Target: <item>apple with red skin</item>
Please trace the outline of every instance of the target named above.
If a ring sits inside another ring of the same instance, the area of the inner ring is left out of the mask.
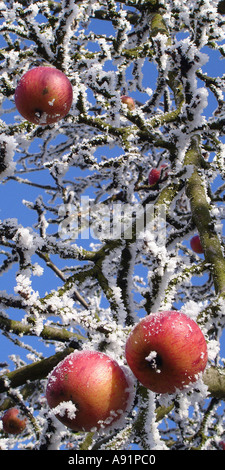
[[[148,180],[150,186],[152,186],[156,184],[160,179],[162,174],[163,169],[167,167],[167,164],[163,164],[158,168],[160,169],[154,168],[152,168],[149,173]],[[165,177],[169,176],[168,175],[168,172],[165,172]]]
[[[125,371],[117,362],[104,353],[93,351],[83,350],[85,351],[75,351],[58,364],[53,370],[49,377],[46,390],[46,396],[49,407],[53,409],[61,405],[68,403],[68,408],[61,412],[56,409],[56,417],[67,427],[75,431],[90,431],[94,429],[106,428],[119,421],[124,414],[130,407],[130,402],[132,394],[131,380],[129,375]],[[75,405],[74,414],[70,414],[69,403]]]
[[[73,96],[72,86],[66,75],[61,71],[54,67],[46,66],[39,66],[29,70],[23,75],[18,84],[15,93],[15,103],[18,111],[25,119],[32,123],[42,125],[46,125],[54,123],[58,121],[67,115],[71,107]]]
[[[135,109],[135,103],[132,97],[126,95],[122,95],[121,97],[121,101],[125,104],[126,104],[129,110],[131,111]]]
[[[155,168],[152,168],[150,172],[148,178],[149,185],[152,186],[156,184],[159,180],[160,179],[161,171],[159,169]]]
[[[18,413],[19,415],[19,410],[16,408],[11,408],[7,410],[2,418],[3,426],[3,430],[7,433],[14,434],[14,435],[22,433],[26,426],[26,418],[23,419],[19,418]]]
[[[194,238],[193,236],[190,242],[190,245],[193,251],[196,253],[200,254],[204,253],[204,252],[200,239],[199,235],[195,235]]]
[[[176,311],[162,311],[154,314],[153,313],[142,319],[133,329],[128,337],[126,344],[125,352],[127,363],[135,376],[143,386],[157,393],[174,393],[177,389],[181,390],[187,385],[196,381],[198,377],[199,373],[203,372],[206,366],[208,357],[207,350],[207,345],[203,333],[195,321],[183,313]]]

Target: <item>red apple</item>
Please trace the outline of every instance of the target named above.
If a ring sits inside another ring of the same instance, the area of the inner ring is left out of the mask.
[[[131,384],[130,379],[125,371],[117,362],[101,352],[83,350],[85,351],[75,351],[58,364],[50,375],[47,385],[46,392],[46,397],[50,408],[55,408],[59,406],[56,410],[56,417],[66,426],[75,431],[89,431],[94,428],[98,429],[107,427],[118,421],[130,407],[131,391]],[[61,405],[65,410],[60,411]]]
[[[199,235],[195,235],[194,238],[193,236],[190,242],[190,245],[193,251],[196,253],[200,254],[204,253],[204,252],[200,239]]]
[[[125,95],[121,96],[121,101],[126,104],[129,110],[132,111],[134,108],[135,110],[135,103],[132,97],[126,96],[128,95]]]
[[[160,179],[162,174],[163,169],[166,168],[167,168],[168,165],[167,164],[163,164],[158,168],[160,169],[154,168],[153,167],[150,171],[148,178],[149,185],[152,186],[156,184]],[[169,176],[168,175],[168,172],[165,172],[165,177]]]
[[[150,172],[148,178],[149,185],[152,186],[154,185],[159,181],[161,172],[159,169],[153,168]]]
[[[41,125],[45,125],[55,123],[67,115],[71,107],[73,95],[72,86],[69,80],[63,72],[54,67],[44,66],[39,66],[29,70],[23,75],[18,84],[15,93],[15,104],[20,114],[29,122]]]
[[[141,320],[132,330],[127,340],[125,351],[127,362],[134,375],[145,387],[157,393],[173,393],[178,389],[182,389],[187,385],[196,381],[200,372],[204,371],[208,358],[206,341],[202,332],[196,322],[183,313],[175,311],[164,311],[149,315]]]
[[[17,408],[9,408],[5,413],[2,419],[3,425],[3,430],[7,433],[15,434],[20,434],[25,429],[26,425],[26,417],[25,419],[21,419],[18,417],[19,411]]]

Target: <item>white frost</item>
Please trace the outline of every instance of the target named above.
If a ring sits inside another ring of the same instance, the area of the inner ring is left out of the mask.
[[[14,136],[9,136],[4,133],[0,135],[0,151],[1,155],[0,160],[0,181],[9,176],[13,176],[16,166],[16,162],[14,161],[15,151],[16,153],[17,144],[16,140]]]

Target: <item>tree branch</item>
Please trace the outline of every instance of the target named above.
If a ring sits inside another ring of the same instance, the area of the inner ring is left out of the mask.
[[[204,251],[206,264],[208,263],[213,276],[216,293],[225,293],[225,261],[219,239],[215,229],[213,220],[210,211],[210,205],[207,199],[205,188],[204,179],[199,171],[202,165],[201,163],[202,159],[198,136],[192,138],[192,140],[188,150],[186,153],[185,161],[185,165],[193,165],[193,171],[191,177],[188,179],[186,187],[186,192],[190,202],[193,220],[197,228]]]
[[[26,324],[16,320],[12,320],[4,316],[0,315],[0,327],[3,331],[7,331],[17,335],[37,336],[35,329],[35,325],[31,323],[30,324]],[[72,341],[74,345],[77,340],[77,347],[79,347],[78,341],[79,337],[75,334],[71,332],[64,328],[56,328],[48,326],[44,326],[39,336],[45,340],[65,342]],[[32,319],[29,320],[32,321]],[[34,321],[35,324],[35,318]]]
[[[68,355],[75,350],[72,348],[67,348],[62,351],[57,353],[50,357],[25,366],[8,373],[0,377],[0,393],[7,391],[10,388],[15,388],[20,386],[26,384],[27,381],[33,381],[42,379],[46,377],[54,367]]]
[[[51,261],[48,255],[43,253],[40,251],[38,251],[37,254],[43,259],[44,259],[48,267],[50,267],[60,278],[63,282],[66,282],[67,280],[60,269]],[[78,300],[87,310],[89,307],[88,303],[85,300],[77,290],[77,289],[74,288],[73,291],[73,296],[74,300]]]

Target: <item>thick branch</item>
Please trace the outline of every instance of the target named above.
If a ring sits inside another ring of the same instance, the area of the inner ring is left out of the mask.
[[[75,350],[72,348],[66,348],[66,349],[53,355],[48,358],[25,366],[15,370],[6,374],[0,378],[0,393],[6,391],[10,388],[15,388],[20,386],[26,384],[27,381],[33,381],[42,379],[46,377],[54,367],[68,355]]]
[[[9,319],[9,318],[0,315],[0,327],[3,331],[7,331],[17,335],[37,336],[37,333],[35,331],[35,324],[26,324],[19,321]],[[77,342],[76,334],[73,333],[64,328],[56,328],[48,326],[44,326],[39,336],[45,340],[58,341],[63,342],[67,342],[73,340],[73,345],[76,340]],[[78,347],[78,341],[77,344]]]
[[[225,370],[220,368],[213,367],[209,367],[204,374],[204,382],[208,387],[209,392],[211,396],[220,399],[225,399]]]
[[[193,171],[191,176],[187,182],[186,191],[187,195],[189,198],[191,206],[193,220],[199,233],[202,245],[204,250],[206,263],[208,263],[213,276],[216,293],[221,293],[225,292],[225,261],[219,239],[214,227],[213,220],[210,211],[210,206],[207,197],[203,177],[199,171],[201,168],[201,152],[199,144],[199,137],[193,138],[190,146],[186,154],[185,163],[193,166]]]

